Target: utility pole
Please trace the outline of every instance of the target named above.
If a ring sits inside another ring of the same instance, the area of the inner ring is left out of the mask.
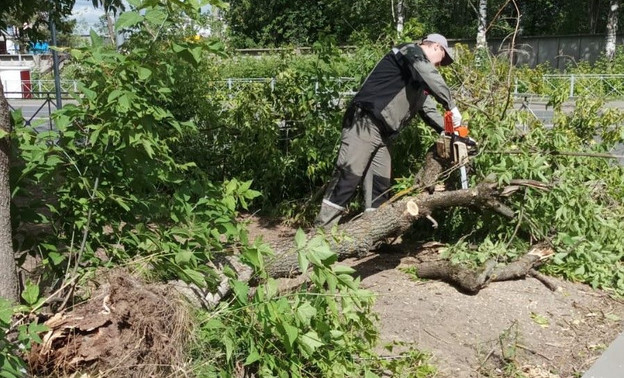
[[[54,74],[55,81],[56,103],[56,109],[62,109],[61,89],[59,67],[59,62],[58,53],[56,49],[52,49],[52,53]],[[55,20],[54,17],[56,8],[54,0],[51,0],[51,4],[52,6],[48,15],[48,19],[51,33],[51,39],[52,46],[57,47],[57,40]]]

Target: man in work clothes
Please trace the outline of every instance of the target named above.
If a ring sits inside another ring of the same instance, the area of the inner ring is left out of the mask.
[[[456,127],[461,125],[461,115],[453,100],[449,89],[436,67],[453,63],[446,38],[439,34],[429,34],[420,44],[408,43],[396,46],[379,61],[349,105],[344,116],[340,148],[333,177],[329,183],[319,212],[315,220],[315,226],[327,226],[337,223],[359,184],[363,181],[366,210],[373,210],[388,200],[391,181],[391,157],[388,147],[391,141],[410,120],[418,113],[428,125],[440,132],[444,130],[442,116],[436,108],[431,96],[453,115],[453,125]]]

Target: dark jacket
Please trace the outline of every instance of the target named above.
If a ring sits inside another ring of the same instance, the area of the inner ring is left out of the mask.
[[[418,112],[427,124],[439,131],[443,131],[443,123],[442,116],[429,96],[433,96],[446,110],[452,109],[455,105],[449,89],[441,75],[435,67],[427,58],[420,46],[413,43],[407,43],[395,47],[379,61],[353,99],[352,104],[365,110],[381,123],[387,133],[394,134],[407,124]]]

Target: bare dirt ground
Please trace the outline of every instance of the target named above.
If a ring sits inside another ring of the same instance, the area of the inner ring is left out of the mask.
[[[341,263],[354,267],[362,280],[362,286],[377,294],[375,310],[380,316],[381,343],[401,342],[412,343],[417,349],[431,353],[431,363],[438,368],[438,377],[460,378],[473,377],[580,377],[595,362],[602,352],[623,331],[624,301],[612,298],[608,293],[593,289],[586,285],[550,278],[559,288],[553,292],[538,280],[531,278],[523,280],[492,283],[476,295],[465,295],[447,283],[436,281],[419,281],[409,274],[409,267],[415,262],[413,246],[405,246],[404,253],[372,253],[363,258],[345,260]],[[286,227],[273,225],[251,218],[251,235],[262,235],[266,241],[293,237],[294,231]]]

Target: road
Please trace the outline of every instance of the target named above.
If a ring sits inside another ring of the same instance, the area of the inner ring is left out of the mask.
[[[35,126],[36,130],[41,131],[45,129],[51,129],[53,125],[50,119],[50,114],[56,110],[56,102],[54,98],[46,99],[24,99],[6,98],[12,110],[21,110],[27,125]],[[63,100],[62,103],[65,104],[69,100]]]

